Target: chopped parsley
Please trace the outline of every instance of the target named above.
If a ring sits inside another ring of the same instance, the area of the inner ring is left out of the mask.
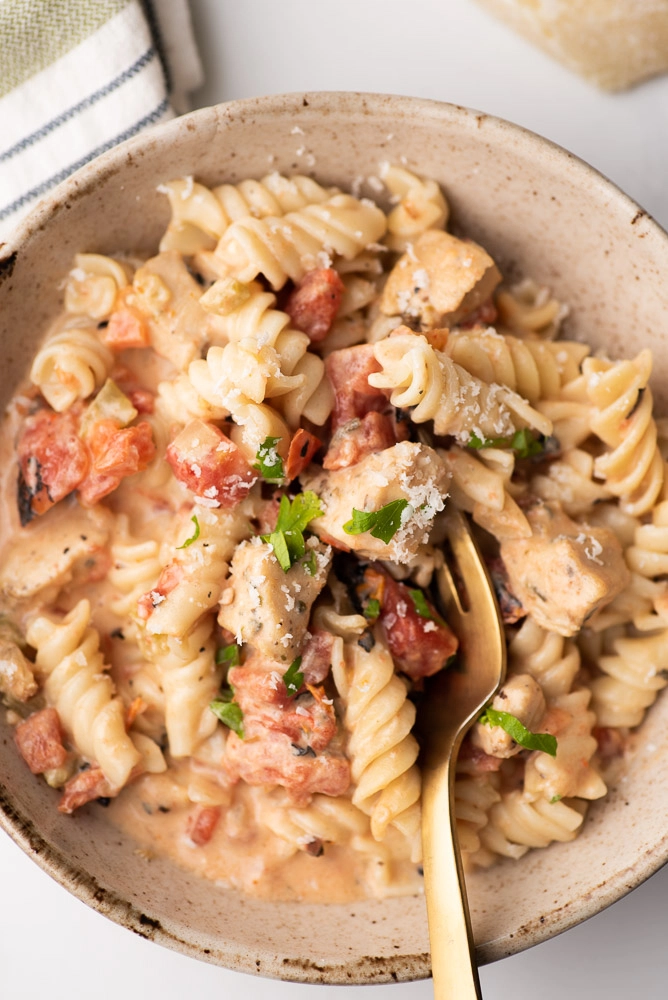
[[[244,738],[243,721],[243,713],[241,707],[236,703],[232,701],[233,695],[232,688],[228,688],[221,691],[220,697],[210,703],[209,708],[220,721],[231,729],[242,739]]]
[[[370,620],[374,620],[378,618],[381,608],[379,599],[371,598],[367,602],[363,610],[364,617]]]
[[[276,528],[270,535],[262,535],[262,540],[272,545],[276,557],[283,570],[287,572],[294,563],[305,555],[305,543],[303,533],[310,521],[324,512],[319,498],[312,490],[297,494],[291,502],[285,494],[281,498]]]
[[[554,804],[558,802],[562,799],[562,795],[561,794],[557,794],[553,796],[552,796],[550,800],[550,804]]]
[[[511,736],[516,743],[528,749],[541,751],[555,757],[557,750],[557,740],[553,735],[545,733],[533,733],[524,726],[519,719],[509,713],[495,710],[490,705],[480,718],[480,722],[489,726],[498,726]]]
[[[283,679],[288,695],[291,697],[299,691],[304,682],[304,674],[299,669],[303,658],[299,655],[291,664],[287,671],[283,675]]]
[[[467,443],[468,448],[477,450],[491,448],[506,448],[516,451],[518,458],[532,458],[542,453],[545,449],[545,438],[541,435],[537,436],[534,432],[527,428],[516,431],[511,437],[497,437],[482,439],[473,433]]]
[[[253,467],[260,472],[260,474],[264,480],[270,483],[282,483],[285,479],[285,475],[283,461],[278,452],[276,447],[281,438],[268,436],[261,445],[256,454],[256,462]]]
[[[235,666],[239,664],[240,660],[239,653],[239,646],[235,644],[231,644],[227,646],[219,648],[216,652],[215,659],[216,664],[219,665]]]
[[[406,499],[401,498],[390,502],[382,507],[377,511],[362,511],[352,508],[352,519],[343,525],[343,530],[348,534],[355,535],[369,532],[373,536],[388,544],[404,522],[404,513],[410,508],[409,517],[413,510]]]
[[[195,526],[194,533],[190,537],[186,539],[182,545],[177,546],[177,550],[187,548],[192,544],[199,538],[200,534],[200,527],[198,519],[196,515],[192,515],[191,520]]]
[[[315,576],[317,569],[317,562],[315,553],[312,549],[304,559],[303,564],[306,570],[310,576]]]

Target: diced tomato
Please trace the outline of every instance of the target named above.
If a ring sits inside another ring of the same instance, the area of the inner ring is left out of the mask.
[[[119,295],[119,307],[111,315],[107,327],[101,331],[101,338],[106,345],[113,350],[120,351],[129,348],[139,348],[148,346],[150,342],[149,329],[145,318],[139,310],[126,301],[126,297],[122,291]],[[132,294],[133,290],[130,285],[128,293]]]
[[[154,588],[140,597],[138,601],[138,617],[143,620],[147,620],[155,608],[180,583],[184,576],[183,566],[176,560],[163,569]]]
[[[70,779],[64,787],[64,791],[58,806],[59,811],[66,814],[71,814],[78,808],[89,802],[102,797],[109,797],[115,794],[104,775],[100,767],[92,767],[79,773]]]
[[[153,393],[144,389],[134,389],[128,394],[133,406],[141,414],[153,414],[155,406],[155,397]]]
[[[319,793],[331,796],[343,795],[349,787],[351,778],[350,763],[342,755],[330,753],[318,754],[293,745],[288,736],[277,733],[271,734],[268,738],[255,740],[241,739],[233,731],[228,735],[224,765],[231,779],[235,781],[241,779],[252,785],[282,785],[297,805],[306,805],[313,794]]]
[[[295,433],[290,443],[285,469],[285,474],[288,481],[295,479],[310,464],[311,460],[321,445],[321,441],[314,435],[300,427]]]
[[[394,580],[388,572],[373,566],[373,572],[384,575],[380,615],[380,621],[385,631],[392,656],[398,668],[414,680],[433,675],[445,666],[448,660],[458,649],[458,640],[431,603],[419,592],[431,617],[425,617],[418,612],[415,602],[409,591],[414,589]]]
[[[67,758],[67,752],[63,744],[63,735],[59,717],[55,708],[46,708],[32,714],[24,721],[17,725],[14,733],[15,741],[21,755],[33,774],[41,774],[48,770],[63,767]]]
[[[344,284],[338,273],[333,268],[321,268],[308,271],[290,295],[284,309],[290,317],[295,328],[306,333],[313,343],[324,339],[329,331],[338,311],[344,289]]]
[[[248,492],[257,479],[257,475],[237,446],[214,425],[195,419],[183,429],[167,448],[166,457],[176,478],[198,497],[224,508],[231,508],[247,496]]]
[[[326,372],[335,394],[335,398],[332,416],[332,432],[336,431],[340,426],[355,418],[360,418],[370,411],[383,411],[387,405],[387,397],[383,390],[369,385],[368,376],[373,373],[381,371],[381,366],[375,357],[373,344],[364,344],[333,351],[326,360]]]
[[[303,673],[305,684],[310,685],[321,684],[325,679],[330,671],[334,638],[332,634],[322,629],[314,629],[302,653],[302,661],[299,669]]]
[[[188,819],[187,829],[187,833],[192,842],[197,846],[203,846],[209,842],[214,832],[220,818],[221,810],[219,806],[197,806]]]
[[[88,474],[79,487],[80,502],[85,506],[92,506],[118,487],[123,478],[143,470],[155,456],[155,447],[150,424],[143,422],[127,428],[119,428],[114,420],[101,420],[93,424],[87,436],[86,441],[92,460]]]
[[[346,468],[356,464],[368,455],[394,446],[397,442],[394,424],[389,415],[375,411],[370,411],[361,418],[354,418],[337,429],[332,438],[322,466],[328,470]]]
[[[78,416],[73,412],[55,413],[43,408],[26,420],[17,448],[20,468],[19,483],[19,509],[22,525],[27,524],[33,516],[42,514],[77,488],[86,476],[89,466],[89,456],[86,448],[78,435]]]
[[[327,746],[336,734],[337,726],[333,705],[314,698],[312,693],[305,692],[290,696],[287,691],[283,677],[286,668],[282,665],[254,654],[243,667],[232,667],[228,673],[228,681],[234,691],[234,700],[240,707],[243,713],[245,738],[265,739],[268,731],[284,734],[292,742],[319,752]]]

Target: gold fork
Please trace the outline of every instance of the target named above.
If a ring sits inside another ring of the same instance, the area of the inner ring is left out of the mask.
[[[431,678],[420,720],[423,748],[422,832],[425,885],[435,1000],[470,1000],[481,997],[470,918],[456,827],[454,800],[454,781],[456,758],[465,733],[497,691],[505,676],[506,654],[502,624],[492,585],[464,516],[452,507],[447,516],[446,566],[439,573],[438,584],[447,620],[460,642],[456,664]]]

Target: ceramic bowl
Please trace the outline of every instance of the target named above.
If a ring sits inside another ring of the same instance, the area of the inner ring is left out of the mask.
[[[0,254],[0,326],[3,348],[1,399],[3,407],[22,377],[58,298],[61,283],[76,250],[110,253],[123,249],[153,252],[169,218],[166,199],[155,191],[159,182],[190,173],[207,184],[262,176],[271,170],[311,173],[321,181],[348,187],[356,178],[378,173],[379,160],[398,162],[441,183],[450,201],[454,228],[480,242],[494,255],[506,277],[533,276],[571,306],[567,332],[621,357],[649,344],[655,351],[655,394],[664,406],[668,383],[668,352],[665,343],[668,308],[668,237],[642,210],[593,169],[560,148],[511,124],[460,107],[400,97],[343,93],[309,93],[241,101],[195,112],[126,142],[84,168],[43,201]],[[1,820],[4,829],[57,881],[102,913],[144,936],[195,957],[237,970],[303,982],[358,983],[411,980],[430,975],[429,947],[424,902],[420,897],[337,905],[271,904],[245,898],[154,859],[149,865],[105,822],[100,810],[83,811],[74,819],[58,814],[47,785],[31,778],[15,750],[9,728],[3,728],[0,746]],[[556,845],[468,879],[479,962],[486,963],[538,943],[598,912],[651,875],[668,858],[668,753],[662,748],[668,720],[668,698],[663,697],[649,713],[624,774],[605,801],[593,804],[583,834],[572,843]]]

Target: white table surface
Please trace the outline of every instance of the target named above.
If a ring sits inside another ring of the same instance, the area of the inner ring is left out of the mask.
[[[599,168],[668,228],[668,76],[621,95],[603,95],[512,34],[468,0],[236,0],[190,0],[207,82],[195,98],[197,107],[235,98],[302,90],[356,90],[397,93],[444,100],[473,107],[514,121],[554,140]],[[431,982],[363,988],[302,986],[258,979],[209,966],[148,943],[89,909],[48,878],[1,832],[2,905],[0,911],[0,999],[5,1000],[140,1000],[247,996],[280,1000],[344,1000],[352,996],[396,1000],[422,1000],[432,995]],[[639,889],[597,917],[547,943],[481,970],[485,1000],[563,1000],[564,996],[597,1000],[633,997],[660,1000],[668,996],[668,870],[664,869]]]

